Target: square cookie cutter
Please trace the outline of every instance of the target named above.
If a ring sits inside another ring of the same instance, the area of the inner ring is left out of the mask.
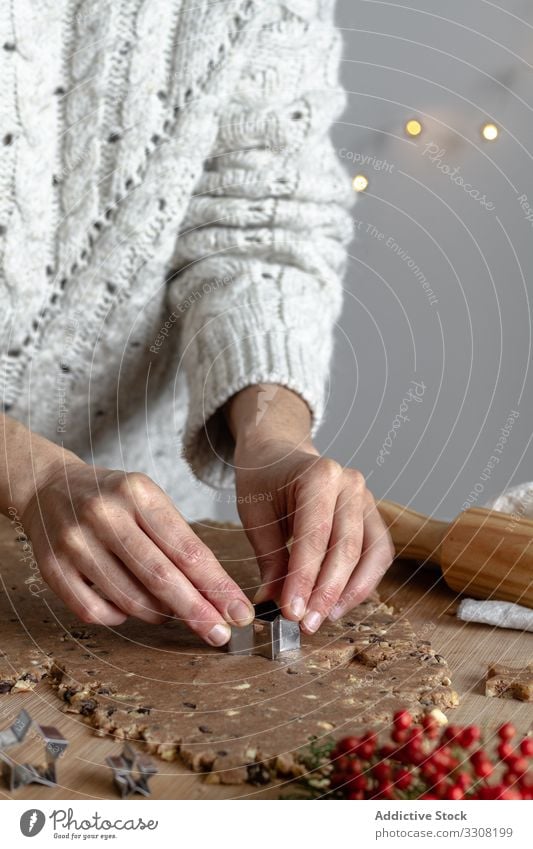
[[[227,647],[228,653],[235,655],[260,655],[272,660],[276,659],[283,653],[300,649],[300,632],[299,623],[287,619],[282,616],[279,609],[274,602],[268,601],[263,603],[255,605],[255,618],[249,625],[242,627],[232,626],[231,631],[231,637]]]

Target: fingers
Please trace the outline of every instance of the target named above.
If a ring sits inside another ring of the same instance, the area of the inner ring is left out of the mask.
[[[200,540],[174,507],[169,499],[168,504],[156,509],[147,508],[138,513],[137,520],[141,528],[165,556],[165,561],[170,563],[181,572],[203,597],[227,622],[240,626],[248,624],[255,618],[253,606],[237,583],[228,575],[207,545]]]
[[[343,470],[336,462],[319,458],[309,472],[297,487],[293,529],[293,539],[288,566],[288,571],[281,597],[281,609],[285,617],[294,620],[301,620],[308,608],[308,602],[328,550],[332,528],[340,481]]]
[[[365,509],[364,526],[363,553],[339,600],[330,613],[329,618],[334,622],[363,601],[378,584],[394,559],[394,547],[388,530],[380,516],[373,498],[370,496]]]
[[[284,579],[287,573],[289,558],[289,554],[278,519],[273,509],[265,507],[260,514],[256,511],[249,514],[244,513],[241,517],[248,538],[254,550],[261,575],[261,584],[257,590],[253,600],[255,604],[270,600],[280,600]]]
[[[91,540],[90,546],[86,546],[83,559],[78,563],[78,569],[110,600],[124,613],[151,624],[160,624],[168,618],[168,608],[158,599],[147,591],[139,581],[135,579],[116,556],[106,550],[95,540]]]
[[[221,646],[228,642],[231,635],[230,627],[217,610],[192,584],[145,534],[137,527],[137,533],[131,535],[131,542],[124,543],[117,539],[112,545],[117,556],[147,589],[149,593],[168,605],[174,616],[184,622],[204,640],[212,646]]]
[[[357,483],[353,475],[347,473],[348,483],[339,494],[335,508],[334,519],[329,548],[308,604],[306,612],[301,624],[303,631],[314,634],[339,599],[349,580],[360,557],[363,543],[363,511],[364,491]]]
[[[37,524],[31,540],[44,536],[42,543],[47,552],[48,569],[42,572],[57,593],[82,620],[115,623],[124,621],[126,612],[146,621],[161,622],[168,611],[185,622],[209,644],[219,646],[227,642],[232,634],[228,621],[241,625],[253,621],[253,607],[237,584],[229,578],[210,550],[196,536],[162,490],[145,475],[138,473],[125,474],[80,464],[67,493],[51,482],[44,494],[47,498],[47,523],[52,529],[51,535]],[[91,580],[103,596],[85,582],[84,578]]]
[[[43,578],[55,593],[80,620],[86,623],[97,623],[109,626],[116,626],[122,624],[127,617],[123,611],[117,608],[115,604],[103,598],[94,590],[86,584],[82,577],[70,563],[50,558],[40,567]]]
[[[230,627],[216,608],[198,590],[191,582],[130,517],[124,520],[120,538],[116,533],[106,539],[105,543],[146,589],[152,595],[169,607],[175,617],[182,620],[205,641],[214,646],[224,645],[229,640],[231,633]]]

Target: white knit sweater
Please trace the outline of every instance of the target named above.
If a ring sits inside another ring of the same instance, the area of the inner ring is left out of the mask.
[[[189,517],[207,510],[203,481],[216,486],[231,483],[232,442],[220,409],[232,394],[249,384],[277,382],[296,390],[311,406],[314,432],[323,414],[334,323],[341,307],[341,278],[351,227],[348,211],[353,195],[327,134],[344,107],[344,96],[337,82],[340,41],[332,22],[332,0],[4,0],[0,5],[0,337],[4,410],[38,432],[98,464],[146,471],[165,488]]]

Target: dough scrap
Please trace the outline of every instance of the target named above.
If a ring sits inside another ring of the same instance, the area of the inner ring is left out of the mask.
[[[487,676],[485,684],[485,696],[503,698],[531,702],[533,701],[533,664],[529,664],[525,667],[517,668],[510,667],[495,663],[491,663],[488,667]]]

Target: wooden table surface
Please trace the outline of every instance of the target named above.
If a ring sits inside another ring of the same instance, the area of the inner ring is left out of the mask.
[[[380,595],[417,626],[422,638],[429,639],[436,650],[445,656],[451,669],[453,685],[461,700],[460,706],[449,713],[450,721],[459,724],[478,723],[489,736],[500,722],[512,719],[522,733],[533,728],[533,704],[510,700],[486,698],[483,694],[483,681],[488,662],[495,661],[517,666],[533,661],[533,634],[463,623],[456,619],[457,596],[446,587],[436,571],[421,568],[411,562],[397,560],[380,586]],[[3,716],[8,704],[10,716],[14,709],[26,708],[39,723],[57,725],[69,740],[68,756],[59,763],[59,784],[55,789],[31,785],[16,791],[12,796],[0,786],[0,798],[33,799],[95,799],[116,798],[109,771],[104,758],[110,754],[110,739],[97,737],[76,715],[61,713],[61,703],[50,685],[43,682],[32,692],[6,696],[0,700],[0,728],[10,724]],[[206,799],[277,798],[284,787],[282,783],[259,789],[249,786],[223,786],[206,784],[199,775],[192,773],[178,762],[168,763],[157,760],[159,772],[151,781],[153,798],[170,799]],[[3,535],[10,533],[9,525],[1,521],[0,526],[0,543]],[[117,741],[115,748],[118,754],[122,744]]]

